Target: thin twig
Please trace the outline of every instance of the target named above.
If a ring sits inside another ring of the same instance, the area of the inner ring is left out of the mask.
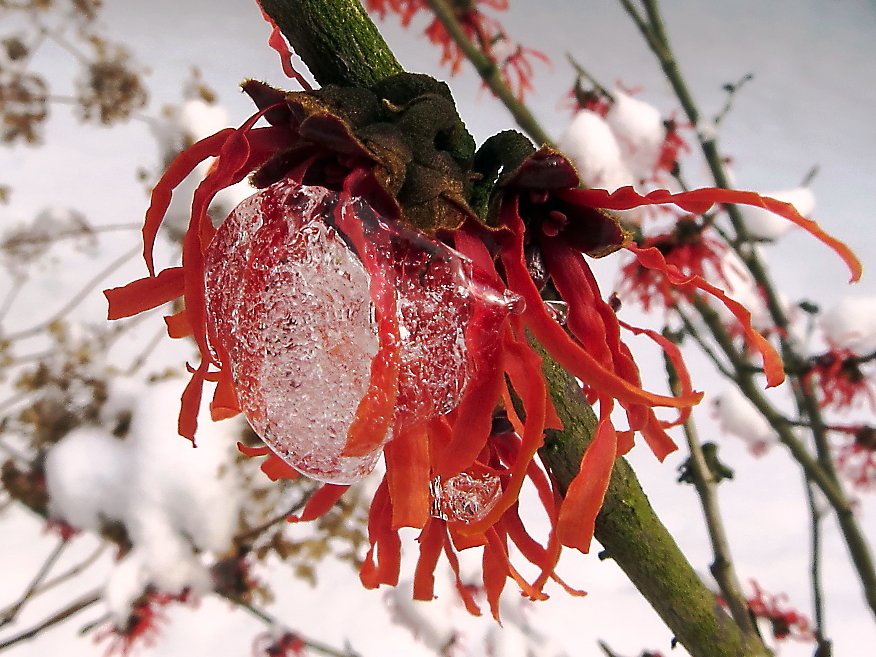
[[[66,571],[37,587],[33,594],[41,594],[49,590],[78,575],[86,570],[97,561],[102,554],[109,548],[109,543],[103,541],[88,557]]]
[[[68,544],[68,540],[61,538],[55,548],[44,562],[19,600],[8,608],[0,613],[0,627],[13,622],[23,607],[35,594],[39,586]]]
[[[572,67],[573,67],[580,78],[582,77],[588,80],[595,88],[598,93],[608,99],[613,104],[615,101],[614,95],[603,86],[585,69],[576,61],[570,53],[567,53],[566,57]]]
[[[220,594],[220,596],[244,609],[263,622],[271,628],[282,627],[283,623],[266,612],[256,607],[247,601],[231,596]],[[358,657],[357,653],[349,650],[342,652],[325,644],[319,642],[305,637],[295,631],[295,636],[308,648],[333,657]]]
[[[18,331],[9,335],[5,339],[10,342],[30,337],[39,333],[55,322],[63,318],[84,300],[93,290],[101,282],[125,264],[129,260],[141,252],[142,247],[138,246],[125,253],[114,261],[95,276],[59,310],[46,320],[29,328]]]
[[[733,103],[736,95],[747,82],[754,78],[753,74],[749,73],[742,77],[737,83],[724,85],[724,88],[727,92],[727,98],[724,106],[720,112],[715,117],[713,121],[716,126],[719,125],[728,114],[732,108]]]
[[[505,80],[497,63],[489,57],[473,42],[467,36],[452,10],[444,0],[425,0],[452,39],[472,64],[486,85],[510,112],[520,128],[539,146],[552,145],[552,141],[529,109],[518,99]]]
[[[49,628],[66,620],[84,610],[92,606],[102,599],[101,591],[94,591],[83,596],[78,600],[70,604],[30,629],[1,642],[0,640],[0,652],[21,642],[32,638]]]
[[[683,424],[683,428],[690,454],[688,465],[693,476],[693,483],[701,504],[714,557],[710,570],[719,587],[724,601],[731,615],[742,631],[750,636],[753,640],[760,637],[753,622],[748,604],[741,588],[732,560],[727,536],[721,516],[716,493],[717,479],[707,464],[693,419],[689,417]],[[682,394],[677,372],[668,357],[665,363],[671,391],[676,396]]]
[[[815,634],[821,640],[825,635],[823,597],[821,582],[821,570],[820,566],[821,556],[821,527],[822,513],[818,507],[812,483],[807,479],[805,481],[811,521],[811,554],[810,575],[812,588],[815,629]]]

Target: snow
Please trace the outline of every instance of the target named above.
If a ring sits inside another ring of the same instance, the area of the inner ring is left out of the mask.
[[[752,452],[758,454],[762,453],[771,446],[779,442],[778,436],[763,416],[759,413],[754,405],[735,387],[730,387],[713,399],[712,404],[713,413],[722,431],[741,439],[748,444]]]
[[[666,135],[666,131],[660,111],[654,106],[633,97],[619,89],[613,89],[612,94],[614,102],[604,119],[612,131],[620,148],[624,163],[636,181],[646,180],[653,177]]]
[[[52,516],[80,529],[99,532],[106,521],[122,521],[135,548],[115,567],[105,587],[105,599],[114,618],[127,618],[126,608],[142,594],[144,587],[150,584],[167,593],[203,595],[213,588],[205,559],[228,552],[239,521],[239,486],[233,466],[234,446],[241,425],[235,421],[213,424],[205,404],[200,417],[202,446],[196,450],[178,435],[173,408],[178,407],[185,381],[178,377],[147,386],[137,398],[132,395],[133,383],[123,381],[111,392],[104,416],[115,417],[127,410],[133,414],[129,435],[122,440],[97,427],[83,427],[70,432],[49,451],[46,458],[46,475]]]
[[[751,236],[759,240],[776,241],[797,225],[784,218],[763,208],[754,206],[740,205],[738,207],[745,221],[746,226]],[[763,195],[783,202],[792,204],[798,212],[805,218],[811,218],[811,214],[815,206],[815,196],[809,187],[801,187],[797,188],[764,193]]]
[[[558,139],[558,147],[573,163],[583,183],[589,187],[606,189],[612,191],[624,186],[635,184],[636,180],[623,159],[621,149],[608,123],[596,113],[586,109],[578,112]]]
[[[81,427],[69,433],[48,452],[45,465],[51,517],[62,519],[76,528],[98,532],[105,521],[124,520],[128,511],[128,484],[131,472],[131,450],[128,443],[118,439],[102,428],[96,427]]]
[[[819,324],[828,342],[835,346],[849,349],[860,356],[866,356],[876,351],[876,297],[847,297],[821,316]]]

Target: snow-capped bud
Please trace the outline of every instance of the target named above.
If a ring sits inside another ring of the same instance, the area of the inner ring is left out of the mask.
[[[828,342],[834,346],[846,348],[860,356],[865,356],[876,351],[876,297],[844,298],[840,303],[822,316],[820,322],[820,326]]]
[[[756,408],[736,387],[727,390],[713,399],[712,405],[714,416],[718,422],[722,431],[740,438],[747,443],[754,454],[762,454],[772,445],[778,442],[778,436],[763,416]]]
[[[596,113],[588,110],[578,112],[559,138],[558,143],[561,151],[571,160],[584,184],[590,187],[613,191],[621,187],[634,184],[635,178],[623,160],[621,149],[608,123]]]
[[[614,101],[605,118],[617,141],[625,164],[637,181],[652,178],[659,159],[666,134],[666,129],[660,111],[653,106],[617,89],[612,92]]]

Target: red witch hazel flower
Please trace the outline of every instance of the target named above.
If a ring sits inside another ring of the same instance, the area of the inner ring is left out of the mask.
[[[810,359],[810,365],[804,379],[810,386],[814,381],[820,391],[820,406],[839,410],[852,408],[862,400],[868,401],[871,409],[876,413],[876,393],[874,393],[872,378],[868,378],[861,366],[871,357],[861,357],[849,349],[835,348],[825,353]]]
[[[252,657],[300,657],[305,654],[306,646],[305,642],[295,633],[290,631],[286,631],[275,637],[270,631],[257,636],[253,645]]]
[[[757,618],[764,619],[769,622],[773,636],[776,640],[792,639],[800,641],[814,641],[814,635],[811,629],[809,620],[797,611],[787,606],[787,595],[783,594],[773,595],[763,590],[755,581],[751,579],[751,584],[754,590],[754,596],[747,601],[751,611]]]
[[[838,432],[852,437],[851,441],[847,440],[834,449],[837,468],[841,475],[849,481],[856,487],[864,491],[873,490],[876,486],[876,427],[866,426],[835,428]]]
[[[498,66],[501,74],[519,98],[532,89],[531,81],[534,73],[532,60],[537,59],[548,65],[550,61],[542,52],[515,44],[506,34],[501,24],[496,20],[482,13],[477,5],[484,5],[499,11],[508,10],[508,0],[453,0],[449,4],[465,35],[480,48],[481,52]],[[424,31],[432,44],[440,47],[442,51],[441,64],[449,64],[452,76],[458,74],[467,58],[449,34],[440,20],[434,18]],[[404,26],[408,26],[415,15],[421,11],[432,12],[424,0],[366,0],[366,8],[382,18],[389,12],[398,13]]]
[[[710,236],[708,230],[692,216],[688,215],[679,219],[671,232],[646,238],[641,244],[642,248],[656,248],[663,256],[666,262],[687,276],[696,276],[704,279],[722,277],[723,263],[722,259],[727,246]],[[657,270],[647,268],[635,259],[622,268],[619,294],[622,299],[635,298],[647,312],[655,303],[668,308],[675,306],[680,297],[679,292],[667,277]]]
[[[150,590],[142,596],[140,600],[134,604],[127,622],[124,626],[112,624],[101,629],[95,636],[95,642],[109,641],[108,646],[105,654],[121,657],[129,657],[138,646],[150,647],[154,644],[159,632],[159,625],[168,621],[163,608],[172,602],[187,602],[189,597],[187,591],[180,595],[176,595]]]
[[[475,153],[445,85],[425,76],[401,74],[367,88],[333,87],[287,94],[250,80],[243,87],[261,109],[239,129],[222,131],[182,152],[155,188],[143,230],[148,277],[106,292],[112,318],[129,316],[182,297],[185,309],[166,320],[171,337],[193,337],[201,359],[182,397],[179,433],[193,440],[204,382],[216,381],[211,407],[214,420],[243,412],[272,453],[266,471],[277,478],[293,470],[324,482],[295,521],[313,520],[329,510],[351,484],[367,476],[382,456],[386,471],[371,503],[368,525],[370,547],[359,576],[366,587],[399,583],[402,527],[418,528],[419,557],[414,574],[414,598],[433,599],[435,565],[443,554],[456,574],[457,591],[470,613],[480,613],[469,586],[460,578],[457,551],[479,547],[483,555],[483,588],[492,614],[498,618],[499,596],[509,578],[531,599],[544,599],[563,545],[587,552],[615,458],[629,450],[639,432],[660,460],[676,447],[666,433],[698,400],[675,347],[656,333],[625,326],[601,295],[584,256],[601,256],[625,247],[683,291],[701,290],[720,298],[736,314],[754,348],[763,355],[768,385],[780,383],[784,372],[774,350],[751,328],[747,312],[703,280],[668,264],[658,249],[634,247],[618,222],[599,208],[626,209],[645,204],[674,203],[689,212],[704,212],[715,202],[749,202],[790,211],[756,195],[714,189],[685,193],[583,190],[569,161],[551,149],[536,151],[520,134],[500,133]],[[598,405],[598,426],[575,479],[561,492],[538,456],[547,430],[561,428],[531,335],[563,367],[581,382],[588,397]],[[151,250],[174,187],[208,156],[217,158],[195,194],[180,266],[154,273]],[[661,396],[642,389],[636,364],[621,337],[621,327],[657,340],[677,364],[683,388],[680,397]],[[259,192],[238,206],[216,230],[206,212],[215,192],[250,175]],[[518,515],[518,495],[527,480],[536,492],[552,527],[542,543],[531,536]],[[510,562],[511,545],[539,571],[528,581]],[[623,409],[628,426],[618,430],[611,415],[616,405]],[[678,409],[675,421],[658,420],[655,407]]]

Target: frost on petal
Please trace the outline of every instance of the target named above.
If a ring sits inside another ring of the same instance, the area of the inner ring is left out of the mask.
[[[468,378],[466,331],[482,293],[471,279],[471,263],[444,244],[380,218],[362,199],[317,187],[300,185],[287,178],[243,202],[221,226],[205,257],[209,340],[217,362],[230,369],[240,404],[254,429],[279,456],[303,474],[331,483],[353,483],[371,472],[389,435],[370,437],[364,451],[345,451],[350,430],[373,375],[372,363],[386,341],[398,340],[399,371],[390,385],[397,386],[393,423],[403,426],[447,412],[458,404]],[[380,315],[393,305],[399,336],[380,335]],[[392,298],[375,306],[372,273],[379,273],[381,294]],[[352,214],[360,224],[358,237],[341,231],[338,225],[348,225]],[[370,244],[367,259],[357,252],[363,242]]]
[[[746,226],[751,236],[757,239],[771,241],[779,239],[795,226],[795,224],[763,207],[741,205],[737,206],[745,220]],[[815,198],[811,190],[807,187],[800,187],[795,189],[772,192],[763,195],[783,202],[792,204],[801,216],[809,218],[815,206]]]
[[[858,298],[846,298],[822,316],[819,324],[828,342],[834,346],[848,349],[860,356],[866,356],[876,351],[876,297],[862,297]]]
[[[747,443],[753,453],[760,454],[767,450],[770,446],[778,442],[778,437],[767,421],[758,411],[752,403],[736,388],[730,388],[713,399],[712,405],[713,411],[722,431],[740,438]]]
[[[558,143],[560,149],[573,163],[583,183],[590,187],[613,191],[621,187],[632,185],[637,181],[623,160],[621,149],[611,129],[604,119],[590,109],[578,112],[559,138]]]
[[[633,97],[616,88],[612,93],[614,101],[605,119],[614,134],[620,149],[624,162],[636,180],[643,180],[652,177],[658,163],[666,133],[666,129],[659,110],[651,105]]]
[[[62,519],[76,528],[98,532],[106,521],[122,520],[126,514],[130,477],[131,450],[128,445],[104,430],[96,427],[82,427],[71,432],[49,450],[46,459],[45,468],[51,516]]]

